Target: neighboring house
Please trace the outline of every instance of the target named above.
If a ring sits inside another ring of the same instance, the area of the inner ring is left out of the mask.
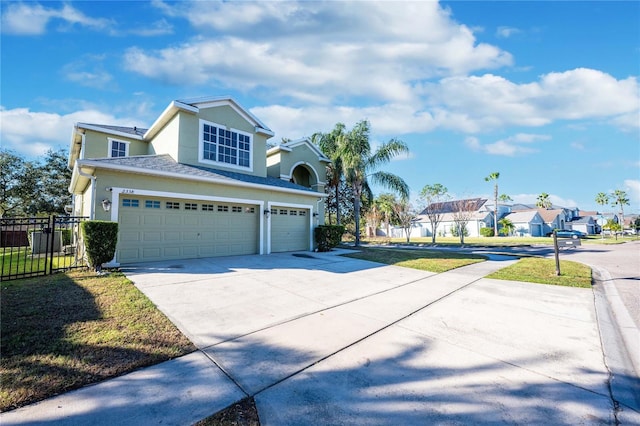
[[[516,205],[512,206],[512,212],[534,211],[538,212],[544,223],[542,236],[545,236],[553,232],[554,229],[566,229],[565,225],[567,222],[567,209],[561,208],[554,209],[532,208],[526,208],[527,205]]]
[[[537,210],[529,210],[525,211],[519,211],[508,214],[505,218],[509,219],[514,226],[514,234],[523,237],[537,237],[544,236],[544,230],[545,224],[543,219]]]
[[[580,217],[569,222],[571,229],[583,232],[589,235],[593,235],[597,233],[598,227],[597,223],[593,216],[589,215],[587,216]]]
[[[119,222],[118,244],[113,264],[230,255],[254,254],[313,249],[313,228],[325,221],[323,204],[327,158],[307,139],[284,143],[267,151],[267,140],[275,134],[256,117],[228,96],[172,101],[149,129],[77,123],[72,134],[69,161],[73,174],[69,190],[74,196],[73,214]]]
[[[480,236],[480,229],[484,227],[493,227],[493,213],[486,206],[487,199],[475,198],[474,199],[458,200],[436,203],[431,206],[442,214],[442,218],[436,230],[437,235],[448,236],[452,236],[452,229],[456,227],[455,220],[455,213],[459,208],[460,205],[466,205],[471,213],[470,218],[466,226],[468,236],[473,237]],[[418,216],[411,233],[411,237],[427,237],[433,235],[433,230],[425,209]],[[404,236],[401,229],[395,227],[392,232],[392,236],[397,237]]]

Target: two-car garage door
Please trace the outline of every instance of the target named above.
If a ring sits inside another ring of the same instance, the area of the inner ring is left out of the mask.
[[[119,215],[119,235],[117,259],[121,263],[128,263],[161,260],[233,255],[254,254],[259,253],[259,206],[251,205],[206,201],[173,199],[148,197],[124,197],[120,198]]]

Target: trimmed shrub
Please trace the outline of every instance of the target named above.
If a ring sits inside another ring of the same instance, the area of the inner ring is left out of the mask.
[[[345,227],[340,225],[320,225],[314,229],[314,234],[315,240],[318,246],[318,251],[323,252],[329,251],[333,248],[340,244],[342,237],[345,231]]]
[[[91,220],[82,222],[81,227],[89,265],[97,271],[101,270],[102,264],[111,261],[115,254],[117,240],[118,222],[114,222]]]
[[[452,236],[455,237],[460,237],[459,232],[459,227],[457,226],[453,226],[451,229]],[[463,229],[463,235],[464,237],[468,237],[469,235],[469,231],[467,227],[465,226]]]
[[[484,228],[480,228],[480,235],[484,237],[490,237],[494,236],[494,229],[489,227],[482,227]]]

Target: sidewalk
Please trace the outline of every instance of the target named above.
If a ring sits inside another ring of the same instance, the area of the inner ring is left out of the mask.
[[[262,426],[305,423],[400,424],[449,422],[466,424],[493,423],[615,424],[607,385],[608,373],[603,363],[591,290],[483,279],[485,275],[510,263],[490,261],[439,274],[415,271],[402,275],[402,268],[373,266],[361,261],[314,253],[312,260],[299,259],[297,264],[282,256],[269,257],[269,268],[240,266],[207,274],[199,269],[197,277],[180,276],[179,282],[158,284],[157,277],[146,277],[157,284],[153,287],[140,286],[161,309],[179,309],[161,297],[176,297],[171,285],[183,291],[205,291],[211,298],[212,286],[220,285],[222,290],[258,280],[278,298],[287,297],[312,309],[291,310],[289,318],[273,320],[271,313],[232,309],[237,317],[225,319],[232,330],[238,321],[251,323],[254,330],[220,338],[224,330],[205,331],[201,325],[210,318],[189,318],[189,310],[168,312],[170,318],[179,318],[181,327],[199,327],[188,332],[199,340],[199,352],[0,415],[1,424],[109,425],[114,424],[192,424],[249,395],[255,397]],[[317,288],[337,283],[350,292],[337,291],[335,287]],[[257,320],[270,321],[260,328]],[[194,300],[207,298],[195,293]]]

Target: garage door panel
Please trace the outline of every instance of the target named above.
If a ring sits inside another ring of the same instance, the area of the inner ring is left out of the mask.
[[[140,260],[146,260],[152,258],[159,258],[161,254],[161,252],[160,248],[143,248],[142,251],[142,259]]]
[[[161,226],[162,224],[162,216],[158,215],[146,215],[142,217],[143,221],[144,226]]]
[[[182,223],[182,217],[178,214],[174,216],[170,215],[165,216],[165,225],[168,226],[177,225],[181,225]]]
[[[183,240],[186,241],[198,241],[200,238],[200,233],[198,232],[184,232],[183,235]]]
[[[179,241],[181,236],[179,231],[164,231],[164,241]]]
[[[198,253],[198,248],[196,247],[184,247],[183,250],[183,255],[190,258],[197,257]]]
[[[120,224],[124,226],[131,225],[139,225],[140,223],[140,217],[136,216],[128,215],[121,217]]]
[[[119,214],[120,225],[117,260],[122,263],[171,259],[175,259],[230,255],[235,254],[254,254],[259,252],[259,223],[260,217],[256,212],[260,210],[254,206],[231,203],[202,202],[197,200],[178,200],[155,197],[137,197],[138,202],[125,205],[122,199]]]
[[[181,257],[181,248],[179,247],[168,247],[164,248],[164,257],[169,258],[177,258]]]
[[[190,216],[188,215],[184,217],[184,225],[190,226],[195,225],[200,225],[200,222],[198,217],[196,216]]]

